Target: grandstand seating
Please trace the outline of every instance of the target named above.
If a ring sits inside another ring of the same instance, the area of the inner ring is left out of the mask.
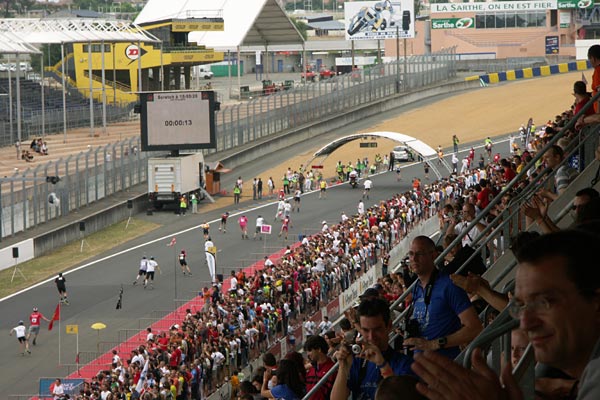
[[[32,80],[20,79],[20,86],[21,106],[23,119],[29,118],[33,112],[41,111],[42,105],[40,83]],[[63,105],[62,95],[62,91],[49,86],[44,93],[44,103],[46,110],[50,111],[54,109],[62,109]],[[76,91],[70,91],[66,99],[68,108],[84,107],[89,106],[89,101]],[[9,82],[8,78],[0,78],[0,93],[9,94]],[[16,78],[11,78],[12,91],[13,97],[13,110],[17,108],[16,99]],[[9,107],[9,98],[3,95],[0,99],[0,107],[8,111]],[[8,112],[6,112],[0,118],[7,121],[9,120]]]

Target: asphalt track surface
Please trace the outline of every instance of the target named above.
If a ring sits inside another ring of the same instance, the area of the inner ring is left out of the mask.
[[[273,221],[277,206],[272,202],[261,205],[250,202],[242,203],[237,210],[234,206],[200,215],[179,217],[168,213],[155,213],[153,217],[138,214],[137,218],[147,218],[166,224],[158,230],[105,253],[65,274],[71,306],[62,307],[59,362],[59,325],[49,332],[44,321],[36,346],[32,346],[32,355],[21,356],[16,338],[7,336],[0,344],[2,377],[0,381],[0,393],[5,399],[11,394],[37,394],[38,378],[64,376],[73,371],[63,365],[75,363],[76,347],[76,335],[65,335],[65,324],[79,325],[79,351],[96,351],[98,342],[117,342],[119,330],[144,328],[156,314],[155,310],[172,310],[179,305],[174,299],[190,299],[204,286],[208,285],[209,276],[205,261],[202,232],[199,226],[205,219],[210,222],[212,239],[218,249],[217,272],[228,276],[231,270],[250,265],[253,260],[261,259],[264,253],[272,253],[297,239],[299,234],[310,234],[319,230],[324,219],[331,225],[339,221],[341,211],[354,215],[362,193],[362,189],[352,189],[347,183],[327,189],[327,199],[319,199],[316,191],[303,195],[301,203],[301,211],[292,214],[292,224],[287,243],[277,236],[282,223]],[[8,333],[22,318],[28,326],[28,316],[36,305],[47,318],[51,318],[58,301],[58,295],[55,284],[51,281],[36,286],[0,302],[0,331]],[[383,173],[372,178],[374,183],[369,200],[364,199],[367,207],[411,188],[410,179],[417,176],[425,183],[422,164],[405,164],[402,173],[402,180],[398,183],[395,173]],[[154,290],[144,289],[140,285],[132,286],[142,255],[155,256],[163,274],[156,274]],[[393,117],[396,111],[321,136],[309,145],[313,147],[326,143],[339,136],[367,130],[381,119]],[[256,217],[260,214],[273,226],[274,234],[267,237],[266,241],[252,240]],[[267,165],[276,165],[283,162],[291,155],[307,148],[305,143],[265,157],[261,162]],[[182,248],[186,249],[193,276],[183,276],[175,257]],[[248,216],[250,240],[242,240],[237,220],[241,214]],[[227,235],[217,231],[220,214],[226,210],[230,212]],[[236,169],[235,175],[252,176],[255,165],[249,165]],[[121,284],[123,288],[123,309],[115,309]],[[107,324],[107,329],[97,332],[89,327],[96,322]],[[175,249],[167,246],[174,235],[177,241]],[[508,143],[498,144],[497,150],[508,150]],[[419,107],[418,102],[410,107]]]

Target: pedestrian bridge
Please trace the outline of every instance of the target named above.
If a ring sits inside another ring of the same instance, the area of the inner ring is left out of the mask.
[[[352,141],[359,140],[363,140],[371,138],[384,138],[392,140],[409,148],[424,162],[429,162],[430,167],[439,180],[443,177],[439,169],[439,164],[430,162],[438,158],[437,151],[423,141],[411,136],[395,132],[381,131],[379,132],[368,132],[349,135],[336,139],[323,147],[314,153],[313,157],[307,165],[311,165],[312,161],[323,156],[323,160],[340,147]],[[442,159],[442,163],[450,173],[451,171],[450,166]]]

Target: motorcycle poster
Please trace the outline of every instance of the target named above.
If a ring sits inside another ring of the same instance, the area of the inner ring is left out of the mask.
[[[408,0],[394,1],[387,0],[383,1],[371,1],[349,2],[344,2],[345,20],[345,30],[346,40],[368,40],[404,38],[415,38],[414,23],[414,5],[413,0]]]

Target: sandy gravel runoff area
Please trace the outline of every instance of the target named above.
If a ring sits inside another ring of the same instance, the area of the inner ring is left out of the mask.
[[[572,89],[574,82],[581,79],[581,72],[570,73],[493,85],[456,95],[413,110],[400,113],[395,117],[382,122],[365,131],[394,131],[416,137],[436,149],[439,144],[445,147],[452,146],[451,135],[456,134],[463,143],[481,140],[488,136],[496,136],[514,132],[531,117],[538,126],[571,107],[573,102]],[[337,150],[322,163],[324,176],[334,176],[335,165],[338,160],[345,164],[350,160],[354,164],[359,156],[374,160],[376,154],[387,155],[396,144],[392,141],[385,139],[379,139],[377,148],[359,148],[359,141],[348,143]],[[281,178],[288,167],[296,170],[301,164],[305,165],[319,147],[315,147],[290,159],[284,164],[262,171],[257,171],[257,176],[265,180],[272,176],[277,186],[281,186]],[[244,177],[244,196],[251,192],[252,177]],[[591,70],[584,74],[591,82]]]

